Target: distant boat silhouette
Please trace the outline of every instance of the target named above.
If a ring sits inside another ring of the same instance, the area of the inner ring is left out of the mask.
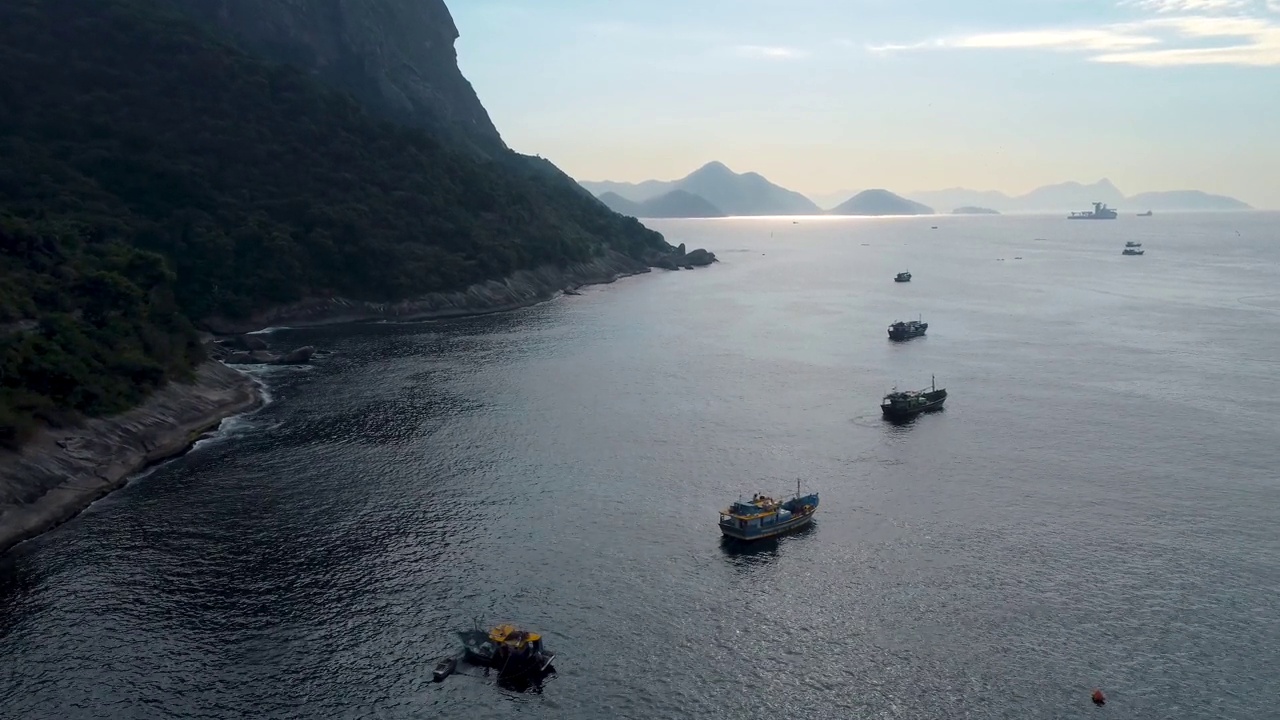
[[[1072,212],[1067,219],[1092,219],[1096,220],[1105,219],[1117,219],[1117,213],[1114,209],[1108,208],[1105,203],[1097,202],[1093,202],[1094,210],[1082,212]]]

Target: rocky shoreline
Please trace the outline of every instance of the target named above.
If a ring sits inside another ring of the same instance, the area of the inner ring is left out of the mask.
[[[225,418],[260,407],[262,400],[257,384],[248,376],[212,359],[197,368],[191,383],[169,383],[136,408],[116,416],[89,420],[80,427],[43,430],[18,452],[0,451],[0,554],[16,544],[51,529],[74,517],[96,500],[125,484],[137,471],[186,451],[201,435],[219,426]]]
[[[89,420],[79,427],[42,430],[18,452],[0,450],[0,554],[19,543],[69,521],[96,500],[125,484],[131,476],[151,465],[186,452],[201,435],[218,427],[224,419],[258,408],[263,401],[257,382],[228,364],[301,364],[309,361],[315,349],[306,346],[281,355],[269,351],[264,341],[240,336],[210,343],[210,360],[198,367],[191,383],[169,383],[136,408],[116,416]],[[543,302],[586,285],[610,283],[625,276],[647,273],[654,267],[671,270],[688,269],[717,262],[715,255],[702,249],[687,253],[683,244],[670,253],[653,255],[642,262],[611,251],[594,260],[563,268],[547,267],[516,273],[506,279],[474,285],[464,291],[434,294],[398,303],[370,303],[331,298],[309,300],[266,311],[246,320],[212,319],[204,323],[216,335],[238,335],[273,326],[303,326],[387,319],[410,321],[469,316],[510,311]]]
[[[216,335],[237,335],[271,327],[299,327],[376,320],[416,321],[462,317],[505,312],[526,307],[549,300],[561,293],[574,291],[582,286],[611,283],[622,277],[647,273],[654,267],[671,270],[688,269],[717,262],[714,254],[701,249],[686,253],[683,244],[670,253],[656,254],[642,262],[611,250],[589,261],[562,268],[551,266],[519,271],[504,279],[473,285],[462,291],[429,294],[418,298],[398,302],[382,303],[333,298],[314,298],[270,309],[245,319],[209,318],[202,324]]]

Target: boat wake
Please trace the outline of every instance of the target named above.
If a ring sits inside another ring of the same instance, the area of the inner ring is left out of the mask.
[[[1268,310],[1280,311],[1280,295],[1258,295],[1238,298],[1238,302],[1249,307]]]

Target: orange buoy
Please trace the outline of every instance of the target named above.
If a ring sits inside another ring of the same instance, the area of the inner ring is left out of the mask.
[[[1100,689],[1095,689],[1092,694],[1092,700],[1094,704],[1100,706],[1105,705],[1106,701],[1106,697]]]

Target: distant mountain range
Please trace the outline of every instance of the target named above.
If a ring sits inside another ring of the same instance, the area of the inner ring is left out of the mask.
[[[978,207],[992,209],[1002,212],[1064,212],[1077,209],[1088,210],[1093,202],[1103,202],[1124,212],[1195,210],[1245,210],[1252,209],[1249,205],[1233,198],[1194,190],[1155,192],[1149,192],[1127,197],[1106,178],[1087,185],[1076,182],[1068,182],[1040,187],[1026,194],[1012,197],[998,191],[978,191],[962,188],[908,193],[910,199],[940,207]]]
[[[934,214],[933,208],[907,199],[883,189],[869,189],[861,192],[829,211],[831,215],[879,216],[890,215],[921,215]]]
[[[805,196],[773,184],[757,173],[737,174],[720,162],[710,162],[682,179],[671,181],[646,181],[638,184],[607,182],[580,182],[584,187],[604,200],[604,193],[611,193],[625,200],[641,204],[641,212],[653,207],[644,204],[659,200],[675,191],[682,191],[705,200],[720,215],[744,216],[821,214],[821,209]],[[687,198],[664,200],[664,204],[675,205],[690,202]],[[673,214],[649,217],[678,217]]]
[[[701,218],[722,217],[726,214],[701,196],[682,190],[674,190],[641,202],[635,202],[609,190],[598,196],[599,200],[616,212],[634,217],[655,218]]]
[[[1252,207],[1234,198],[1192,190],[1142,193],[1128,198],[1106,178],[1091,184],[1067,182],[1041,187],[1023,195],[1010,196],[998,191],[978,191],[961,188],[916,192],[903,197],[883,189],[864,190],[849,197],[840,193],[820,196],[826,206],[848,197],[826,213],[837,215],[915,215],[953,212],[963,214],[982,212],[1065,212],[1089,209],[1093,202],[1103,202],[1125,213],[1149,210],[1167,211],[1186,210],[1248,210]],[[581,185],[614,211],[636,217],[658,218],[825,214],[822,209],[806,196],[774,184],[755,172],[738,174],[719,162],[710,162],[682,179],[667,181],[649,180],[639,183],[579,181]]]

